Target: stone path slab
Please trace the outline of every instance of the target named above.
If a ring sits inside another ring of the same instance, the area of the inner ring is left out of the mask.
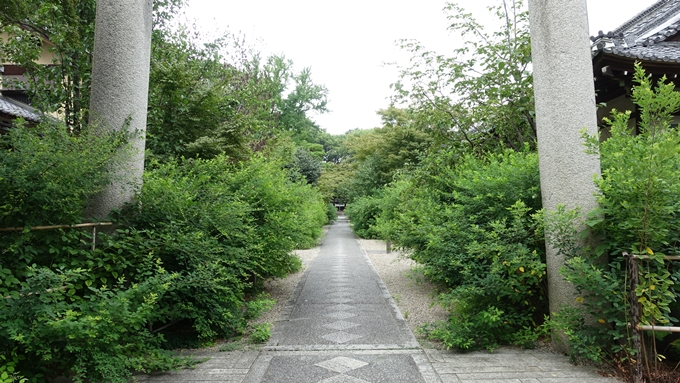
[[[160,374],[148,375],[139,375],[134,378],[140,382],[166,383],[183,382],[243,382],[250,369],[260,353],[259,351],[207,352],[197,351],[193,351],[187,354],[191,355],[199,359],[208,359],[207,361],[197,364],[195,368],[169,372]]]
[[[347,349],[404,348],[418,349],[418,344],[398,310],[395,303],[360,246],[346,220],[339,220],[328,232],[318,255],[306,271],[283,312],[265,349],[269,351],[280,350],[310,350],[331,349],[341,349],[347,345]]]
[[[267,382],[294,383],[304,382],[335,383],[394,382],[433,383],[440,382],[425,355],[421,350],[360,350],[352,352],[343,351],[329,351],[294,351],[290,352],[280,351],[265,351],[256,362],[244,383]]]
[[[569,362],[567,357],[538,350],[528,350],[501,348],[493,352],[483,351],[463,354],[449,351],[425,350],[431,364],[443,383],[578,383],[619,383],[620,381],[614,378],[602,377],[593,367],[581,366],[575,366]]]

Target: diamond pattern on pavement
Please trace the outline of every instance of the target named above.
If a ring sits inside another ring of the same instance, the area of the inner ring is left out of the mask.
[[[343,331],[339,331],[333,333],[322,336],[322,338],[329,340],[333,342],[341,344],[362,337],[361,335],[357,335],[348,333]]]
[[[335,312],[328,314],[327,314],[324,316],[336,319],[341,319],[339,320],[350,318],[356,316],[356,314],[354,314],[350,313],[342,311],[340,312]]]
[[[344,330],[358,326],[359,326],[359,324],[351,322],[345,321],[340,320],[332,323],[323,325],[325,327],[330,328],[336,330]]]
[[[344,293],[348,294],[357,295],[357,290],[347,286],[343,286],[343,287],[334,288],[331,290],[335,293]]]
[[[350,305],[344,304],[335,304],[337,305],[330,306],[325,309],[336,311],[342,311],[349,310],[354,308],[355,307]]]
[[[333,298],[328,300],[329,302],[334,303],[342,304],[343,303],[351,302],[351,299],[345,297],[342,297],[338,298]]]
[[[323,362],[317,363],[315,365],[326,369],[334,372],[343,373],[361,368],[369,364],[368,363],[355,359],[346,357],[337,357]]]
[[[336,291],[327,295],[329,296],[344,297],[350,295],[352,295],[352,293],[347,291]]]
[[[318,382],[319,383],[371,383],[364,380],[349,376],[343,375],[336,375],[338,376],[331,377]]]

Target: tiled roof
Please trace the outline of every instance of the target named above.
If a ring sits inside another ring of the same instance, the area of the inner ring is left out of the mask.
[[[680,62],[680,42],[665,40],[676,35],[680,32],[680,0],[660,0],[613,31],[605,34],[601,30],[598,35],[590,38],[593,42],[592,51],[594,57],[603,52],[623,57],[649,61],[664,62]]]
[[[35,122],[39,122],[41,119],[41,114],[36,110],[28,105],[24,104],[12,99],[0,95],[0,113],[2,113],[17,117],[21,117],[28,121]]]

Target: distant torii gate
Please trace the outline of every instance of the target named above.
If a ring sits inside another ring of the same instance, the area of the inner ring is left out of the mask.
[[[539,162],[543,206],[546,211],[553,211],[561,204],[568,208],[581,207],[585,213],[597,206],[593,176],[600,174],[600,156],[586,154],[579,132],[584,127],[590,135],[597,133],[597,123],[592,64],[588,32],[586,0],[529,0],[529,10]],[[559,270],[564,264],[565,259],[557,255],[557,249],[547,246],[547,270],[550,310],[552,314],[565,305],[574,305],[574,287],[559,275]]]

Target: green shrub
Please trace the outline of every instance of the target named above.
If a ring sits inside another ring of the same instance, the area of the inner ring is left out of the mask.
[[[90,250],[91,239],[88,233],[75,230],[54,230],[11,234],[1,239],[15,242],[4,252],[20,256],[3,258],[3,270],[11,272],[13,287],[2,292],[11,298],[2,300],[0,314],[0,336],[4,347],[16,348],[26,359],[19,363],[21,374],[32,379],[52,378],[57,374],[73,375],[78,381],[87,380],[102,381],[105,377],[111,381],[125,381],[134,371],[173,368],[184,364],[179,359],[163,353],[159,348],[162,338],[148,330],[148,325],[163,315],[158,302],[172,285],[176,276],[166,273],[152,254],[141,251],[125,252],[131,245],[130,236],[121,235],[111,238],[100,233],[101,242],[95,251]]]
[[[0,300],[0,356],[11,359],[15,375],[34,381],[48,381],[60,374],[73,377],[77,381],[126,381],[134,371],[167,370],[187,365],[189,361],[177,358],[162,349],[188,327],[194,329],[189,338],[207,343],[218,337],[245,332],[246,320],[267,307],[265,299],[247,300],[256,295],[264,278],[285,275],[300,268],[300,260],[291,254],[294,247],[315,245],[327,217],[325,203],[311,185],[291,181],[289,172],[279,163],[257,156],[247,163],[235,164],[222,155],[210,160],[188,160],[157,165],[145,173],[145,183],[138,197],[139,204],[116,214],[118,227],[114,235],[98,234],[96,249],[91,250],[92,238],[89,230],[69,229],[6,232],[0,235],[0,295],[7,298]],[[36,129],[13,129],[9,135],[0,137],[0,190],[9,201],[0,206],[1,226],[16,226],[83,223],[83,210],[89,197],[107,183],[109,161],[124,144],[124,137],[110,136],[100,137],[86,132],[74,136],[60,126],[42,126]]]
[[[533,216],[541,207],[536,153],[507,151],[482,158],[471,156],[459,156],[454,152],[443,152],[430,156],[419,170],[409,177],[394,183],[383,194],[383,199],[374,204],[382,206],[376,228],[384,238],[389,238],[397,245],[410,250],[410,257],[423,266],[424,274],[436,282],[449,288],[442,296],[442,300],[451,313],[450,321],[429,334],[443,340],[447,346],[464,349],[495,348],[499,344],[513,341],[517,332],[541,322],[546,311],[544,241],[538,217]]]
[[[89,197],[98,192],[109,179],[108,167],[118,150],[126,144],[128,138],[123,134],[97,135],[89,128],[76,135],[71,134],[65,125],[45,123],[29,129],[20,125],[10,130],[8,134],[0,136],[0,193],[3,197],[0,203],[0,227],[16,227],[57,224],[81,223],[83,209]]]
[[[379,238],[379,234],[376,225],[377,218],[382,211],[381,200],[380,196],[364,196],[356,198],[355,200],[348,204],[345,211],[351,223],[352,228],[355,234],[362,238]]]
[[[271,326],[269,323],[265,323],[256,326],[254,332],[250,336],[254,343],[264,343],[268,341],[271,335]]]
[[[127,287],[122,284],[106,287],[92,288],[82,296],[77,295],[81,284],[92,286],[89,275],[83,270],[76,270],[60,273],[55,273],[45,268],[33,270],[18,298],[8,299],[4,306],[2,317],[2,333],[26,353],[33,355],[44,363],[59,365],[58,371],[73,371],[75,381],[93,380],[101,381],[125,382],[135,370],[146,370],[149,361],[155,359],[151,354],[157,349],[159,338],[146,329],[147,320],[154,317],[158,301],[170,284],[172,277],[161,273],[147,281]]]
[[[89,232],[72,229],[34,231],[26,230],[0,234],[0,295],[5,298],[0,301],[0,355],[17,355],[13,361],[15,373],[34,381],[49,379],[58,374],[73,375],[76,380],[95,380],[124,381],[136,370],[177,364],[176,358],[161,354],[158,348],[160,337],[147,331],[147,323],[157,318],[157,301],[166,291],[173,277],[160,269],[156,258],[147,253],[122,251],[126,237],[111,239],[101,234],[100,241],[117,244],[113,246],[102,245],[94,251],[90,250],[92,239]],[[29,129],[19,125],[0,138],[0,192],[4,197],[0,210],[0,227],[19,227],[56,224],[71,224],[83,222],[83,210],[89,198],[111,180],[107,169],[115,166],[114,159],[126,145],[126,135],[100,135],[87,128],[74,135],[64,125],[44,123]]]
[[[263,293],[251,300],[246,303],[246,319],[252,319],[259,318],[263,313],[271,309],[276,304],[276,300],[270,299],[269,294]]]
[[[130,225],[144,229],[144,244],[161,260],[168,271],[180,274],[161,302],[168,315],[165,322],[189,321],[199,339],[206,340],[238,334],[245,331],[247,309],[244,303],[248,293],[255,292],[265,277],[281,277],[300,268],[299,261],[292,254],[292,249],[315,245],[326,219],[325,206],[320,195],[309,185],[291,181],[287,171],[279,164],[257,157],[247,163],[233,164],[225,157],[218,156],[210,160],[190,160],[160,164],[146,173],[144,186],[140,195],[141,211],[133,213]]]
[[[21,360],[26,358],[22,355],[18,355],[16,348],[12,349],[7,352],[0,354],[0,383],[24,383],[28,380],[23,377],[18,375],[17,370],[17,366]]]
[[[326,213],[327,223],[331,223],[337,220],[338,215],[337,214],[337,209],[334,204],[330,202],[326,204]]]
[[[628,325],[630,308],[626,260],[622,256],[623,252],[650,255],[651,261],[640,261],[640,283],[635,290],[642,309],[642,324],[672,325],[680,313],[677,303],[678,292],[670,289],[680,280],[680,266],[675,262],[663,262],[660,257],[666,254],[678,254],[678,237],[680,230],[680,132],[671,126],[673,114],[680,106],[680,93],[676,92],[672,83],[666,84],[663,78],[655,85],[638,64],[634,79],[637,84],[633,89],[632,97],[640,112],[637,135],[629,126],[630,112],[620,113],[615,110],[607,121],[611,129],[611,138],[600,143],[599,137],[584,136],[589,151],[601,154],[602,176],[597,181],[600,209],[587,214],[561,209],[549,216],[547,222],[552,243],[568,258],[562,274],[575,285],[578,293],[576,299],[584,305],[559,315],[554,321],[556,326],[566,334],[572,351],[576,356],[597,361],[618,357],[627,360],[639,357],[632,354]],[[645,336],[647,342],[654,345],[652,355],[646,355],[651,359],[660,358],[656,350],[677,344],[677,335],[656,333],[657,339],[653,336]],[[579,227],[583,222],[600,237],[600,244],[594,248],[573,246],[581,235]],[[654,344],[664,338],[662,347]],[[592,319],[585,322],[578,317]]]

